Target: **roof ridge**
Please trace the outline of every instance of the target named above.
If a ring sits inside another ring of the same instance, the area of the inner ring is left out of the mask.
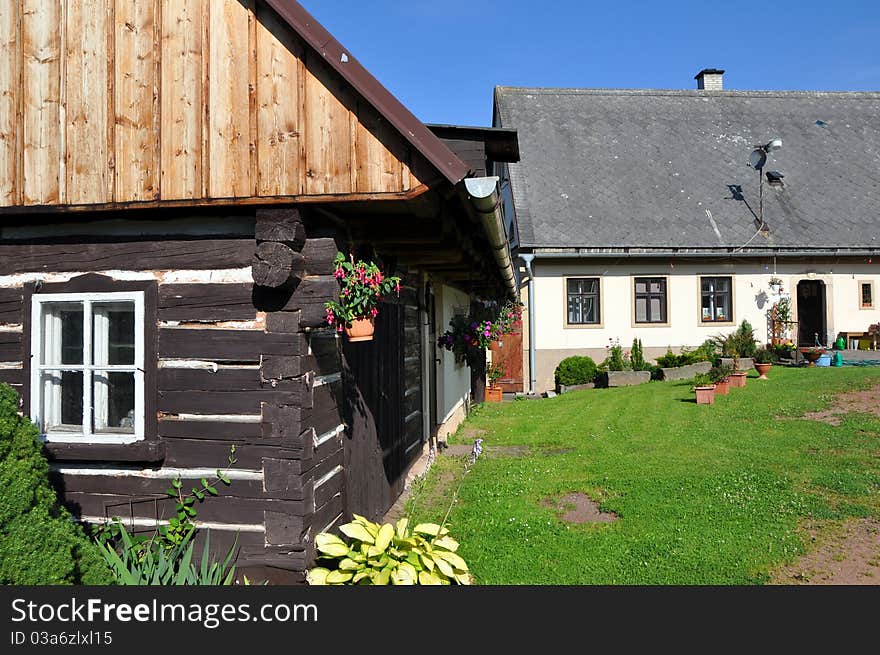
[[[496,94],[521,93],[537,95],[615,95],[689,97],[816,97],[830,97],[860,99],[880,99],[880,91],[826,91],[804,90],[711,90],[683,89],[647,89],[556,87],[532,87],[496,86]]]

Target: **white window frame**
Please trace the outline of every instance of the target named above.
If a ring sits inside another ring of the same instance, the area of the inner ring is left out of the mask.
[[[145,440],[144,340],[145,322],[144,291],[125,292],[36,294],[32,296],[31,319],[31,418],[41,431],[41,437],[45,442],[78,443],[127,444]],[[135,355],[133,365],[110,365],[89,363],[92,359],[92,304],[109,302],[133,302],[135,317]],[[134,433],[94,433],[92,429],[94,409],[92,401],[92,373],[96,370],[134,373],[135,390]],[[43,306],[50,303],[83,303],[83,365],[42,364]],[[41,380],[43,371],[83,371],[83,412],[82,433],[44,431],[42,412],[44,401]]]

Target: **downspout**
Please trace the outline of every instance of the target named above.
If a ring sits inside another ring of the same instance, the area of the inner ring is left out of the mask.
[[[534,337],[535,335],[535,306],[534,283],[534,276],[531,264],[535,257],[535,254],[521,254],[520,257],[524,262],[528,276],[528,325],[529,347],[529,369],[530,373],[529,390],[529,395],[534,395],[536,388],[536,349]]]
[[[476,178],[466,178],[463,183],[470,200],[470,205],[476,214],[492,249],[494,258],[500,270],[505,289],[512,298],[516,298],[518,294],[516,279],[509,247],[509,242],[504,219],[504,211],[499,192],[499,176]]]

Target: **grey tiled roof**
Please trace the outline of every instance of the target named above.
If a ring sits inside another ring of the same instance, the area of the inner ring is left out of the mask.
[[[535,247],[738,249],[748,243],[748,248],[880,248],[880,93],[771,92],[538,89],[499,87],[495,93],[500,126],[518,129],[522,160],[510,168],[522,244]],[[785,177],[782,189],[764,184],[764,218],[770,233],[756,235],[759,189],[757,172],[747,165],[754,145],[781,138],[784,148],[771,153],[765,171],[779,170]],[[741,196],[731,190],[741,186]]]

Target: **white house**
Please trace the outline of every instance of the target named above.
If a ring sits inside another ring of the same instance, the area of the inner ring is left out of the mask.
[[[524,270],[523,297],[528,299],[531,321],[524,339],[525,387],[539,392],[552,387],[555,366],[567,355],[586,354],[601,362],[614,339],[626,348],[639,337],[649,358],[683,347],[697,347],[708,337],[731,331],[746,318],[762,341],[768,339],[768,310],[779,297],[770,288],[771,277],[779,277],[791,299],[792,338],[801,344],[829,344],[841,335],[853,342],[880,318],[880,93],[774,92],[723,91],[722,71],[707,68],[699,74],[697,91],[496,88],[495,126],[518,129],[521,161],[509,164]],[[749,165],[752,154],[768,159],[759,170]]]

